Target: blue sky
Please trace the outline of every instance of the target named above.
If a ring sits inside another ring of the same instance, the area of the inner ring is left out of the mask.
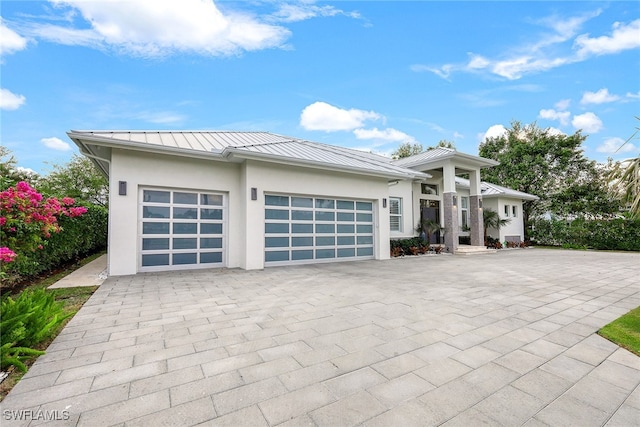
[[[515,120],[571,135],[578,129],[588,136],[583,149],[588,158],[601,161],[637,156],[640,143],[633,141],[614,153],[640,123],[633,117],[640,116],[640,2],[583,2],[579,1],[493,2],[360,1],[321,2],[180,0],[70,1],[2,1],[0,29],[0,104],[2,144],[12,150],[20,166],[42,173],[50,170],[50,163],[66,163],[77,150],[65,134],[69,130],[260,130],[390,155],[402,142],[420,142],[425,148],[442,140],[454,141],[458,150],[475,155],[484,136],[496,136]]]

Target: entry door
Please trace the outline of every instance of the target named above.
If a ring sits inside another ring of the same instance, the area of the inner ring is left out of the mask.
[[[436,222],[440,225],[440,202],[435,200],[428,200],[420,199],[421,213],[421,222],[424,220],[430,220]],[[428,241],[431,243],[440,243],[440,232],[435,232],[428,236]]]

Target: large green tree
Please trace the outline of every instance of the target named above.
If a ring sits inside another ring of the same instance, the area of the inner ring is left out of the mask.
[[[399,159],[412,156],[430,150],[440,147],[448,148],[455,150],[455,143],[451,141],[445,140],[441,140],[434,146],[430,146],[425,150],[421,143],[414,143],[406,142],[401,144],[392,154],[392,159]]]
[[[563,216],[578,215],[606,216],[616,212],[619,206],[618,199],[609,196],[605,181],[601,179],[597,164],[583,156],[582,144],[586,138],[578,131],[572,135],[566,135],[546,129],[539,128],[536,124],[526,125],[514,121],[504,135],[487,139],[480,144],[479,151],[480,156],[500,161],[500,165],[482,170],[483,180],[539,196],[540,200],[535,202],[525,202],[523,207],[525,220],[548,212]]]
[[[74,155],[68,163],[63,165],[57,164],[53,165],[53,170],[46,175],[41,181],[39,185],[42,192],[47,195],[59,197],[66,196],[71,197],[77,200],[99,205],[106,206],[108,202],[108,181],[104,176],[93,164],[89,159],[83,156]]]

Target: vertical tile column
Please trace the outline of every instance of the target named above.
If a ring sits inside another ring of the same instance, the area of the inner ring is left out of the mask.
[[[483,216],[481,204],[482,202],[482,196],[472,195],[470,197],[470,213],[469,217],[470,231],[470,244],[473,246],[484,246],[484,235]]]
[[[443,225],[445,228],[445,244],[449,253],[455,253],[458,247],[458,206],[459,202],[456,191],[455,180],[455,166],[450,163],[443,166]]]
[[[484,227],[483,222],[482,199],[481,192],[480,169],[469,172],[470,187],[469,218],[470,234],[471,246],[484,246]]]
[[[454,254],[458,247],[458,209],[457,204],[458,200],[454,206],[454,200],[457,200],[457,194],[454,192],[450,192],[446,193],[443,193],[443,207],[445,234],[444,242],[448,252]]]

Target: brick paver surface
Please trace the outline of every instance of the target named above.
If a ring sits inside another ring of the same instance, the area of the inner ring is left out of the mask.
[[[389,426],[394,425],[619,426],[640,424],[640,358],[594,334],[601,327],[640,304],[640,258],[639,254],[528,249],[473,256],[437,255],[388,260],[271,268],[262,271],[206,270],[108,278],[1,404],[3,426],[67,425],[71,426],[246,425]]]

